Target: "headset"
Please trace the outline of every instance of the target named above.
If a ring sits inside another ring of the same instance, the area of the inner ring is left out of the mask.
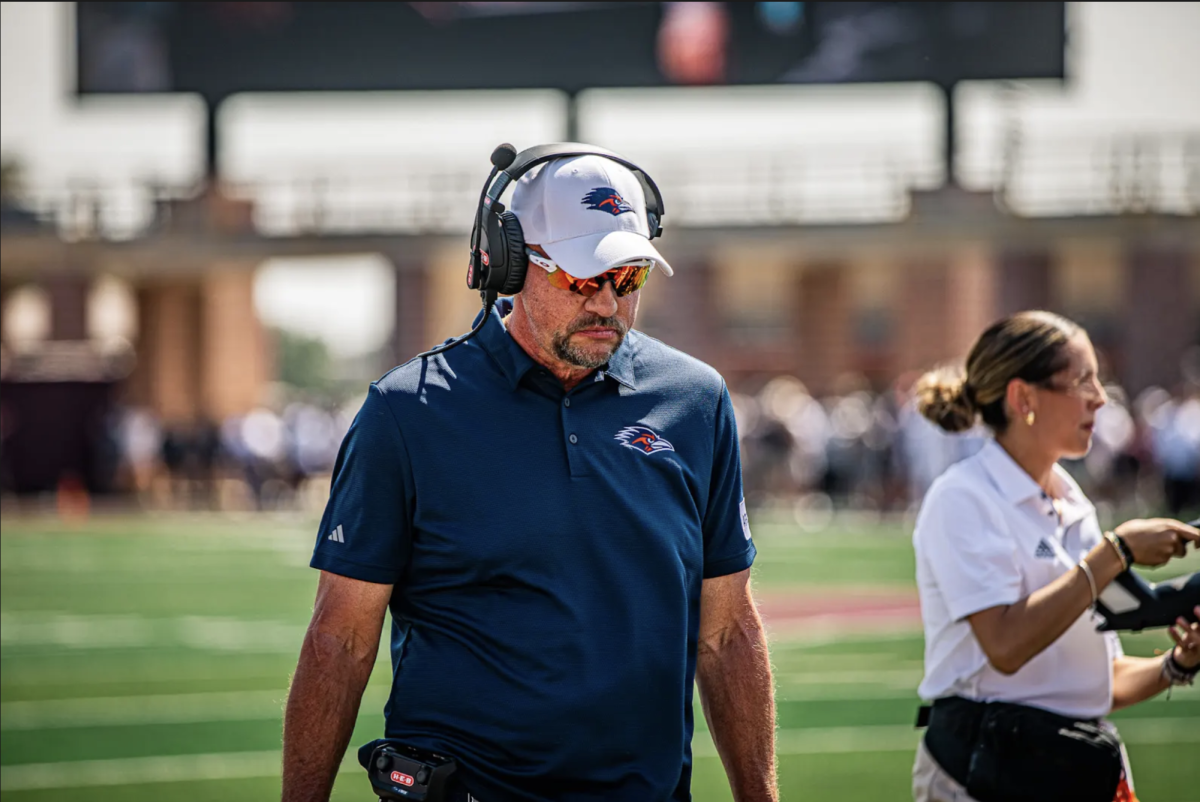
[[[609,159],[630,169],[643,189],[650,239],[662,235],[661,222],[665,212],[662,196],[656,184],[640,167],[612,151],[578,143],[558,143],[535,146],[518,153],[512,144],[502,143],[491,154],[492,169],[482,189],[471,234],[470,257],[466,278],[468,288],[480,291],[484,311],[477,325],[466,335],[418,355],[422,358],[441,353],[470,339],[485,325],[498,296],[514,294],[522,290],[528,267],[524,236],[518,218],[499,201],[507,187],[537,165],[556,159],[593,155]]]

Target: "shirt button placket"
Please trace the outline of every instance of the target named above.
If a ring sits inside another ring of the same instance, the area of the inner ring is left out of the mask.
[[[579,423],[576,419],[575,410],[572,406],[572,399],[568,397],[563,397],[560,409],[561,415],[562,430],[567,442],[567,457],[571,476],[583,476],[589,473],[586,462],[580,449],[576,447],[580,444],[580,438],[576,431],[571,431],[578,429]]]

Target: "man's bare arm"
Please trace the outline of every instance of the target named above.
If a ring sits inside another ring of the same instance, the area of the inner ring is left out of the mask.
[[[775,709],[771,671],[765,633],[750,591],[748,569],[739,573],[704,580],[702,587],[700,625],[696,673],[702,705],[715,744],[724,764],[734,798],[738,802],[775,801],[778,797],[775,761]]]
[[[383,621],[393,586],[366,582],[322,571],[319,582],[313,616],[307,631],[289,693],[284,719],[282,793],[283,802],[328,800],[355,723],[362,695],[377,656]]]

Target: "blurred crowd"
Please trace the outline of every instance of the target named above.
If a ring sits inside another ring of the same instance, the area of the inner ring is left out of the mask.
[[[800,380],[785,376],[772,379],[756,393],[732,393],[739,426],[747,503],[751,508],[790,507],[799,523],[821,527],[839,508],[911,515],[934,479],[951,464],[977,451],[991,435],[982,425],[967,433],[948,434],[917,413],[911,391],[918,374],[905,374],[883,393],[872,392],[864,378],[844,377],[829,397],[814,397]],[[1200,386],[1191,385],[1171,391],[1152,386],[1132,399],[1119,386],[1109,385],[1109,402],[1097,414],[1092,451],[1083,459],[1063,463],[1093,501],[1115,515],[1165,513],[1176,517],[1200,515]]]
[[[338,449],[359,405],[357,401],[339,408],[307,401],[293,401],[276,410],[262,406],[245,415],[218,421],[202,421],[182,426],[166,426],[145,408],[125,408],[112,415],[109,435],[118,456],[117,488],[137,497],[147,507],[181,509],[244,510],[321,509],[328,493],[330,476]]]
[[[731,391],[739,428],[747,506],[789,511],[802,526],[822,527],[840,510],[872,511],[884,514],[912,514],[931,482],[952,463],[975,452],[990,435],[983,427],[959,435],[946,434],[916,412],[911,390],[918,374],[904,374],[885,392],[873,392],[864,378],[843,377],[829,396],[814,397],[800,380],[786,375],[772,379],[755,392]],[[341,406],[298,399],[224,420],[168,427],[143,408],[123,408],[110,417],[107,438],[117,466],[115,487],[149,507],[162,509],[291,510],[321,511],[338,449],[361,400],[354,397]],[[1064,463],[1092,499],[1115,515],[1164,513],[1179,517],[1200,515],[1200,385],[1188,384],[1172,391],[1154,386],[1131,399],[1119,386],[1108,386],[1109,402],[1097,414],[1093,448],[1085,459]]]

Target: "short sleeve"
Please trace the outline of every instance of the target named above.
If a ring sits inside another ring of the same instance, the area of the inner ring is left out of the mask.
[[[409,457],[399,428],[387,400],[374,383],[342,443],[334,466],[330,494],[322,519],[310,565],[315,568],[365,581],[383,584],[397,584],[405,569],[409,553],[414,495]]]
[[[982,610],[1019,601],[1023,579],[1015,555],[1016,544],[1007,533],[999,530],[992,516],[987,513],[985,501],[962,487],[942,486],[930,492],[919,518],[915,540],[919,558],[925,562],[953,620],[957,621]]]
[[[704,558],[703,575],[705,579],[739,572],[751,566],[756,555],[756,550],[752,540],[744,498],[736,423],[731,400],[726,387],[722,382],[721,396],[715,418],[714,456],[707,508],[703,519]]]

